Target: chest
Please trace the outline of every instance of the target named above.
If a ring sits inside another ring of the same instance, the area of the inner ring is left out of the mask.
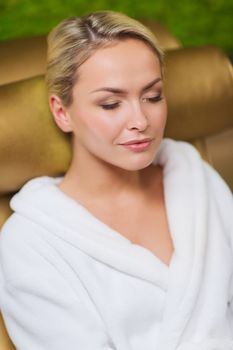
[[[91,211],[98,219],[111,228],[128,239],[134,244],[139,245],[147,249],[167,265],[169,265],[174,250],[172,238],[169,228],[162,183],[160,187],[157,186],[155,190],[151,189],[150,192],[150,196],[146,197],[122,198],[122,200],[113,202],[112,205],[93,205]]]
[[[133,243],[141,246],[149,250],[162,261],[166,264],[169,265],[174,249],[165,208],[164,203],[151,205],[139,206],[139,208],[133,208],[115,213],[111,220],[109,215],[105,220],[112,228],[127,238]]]

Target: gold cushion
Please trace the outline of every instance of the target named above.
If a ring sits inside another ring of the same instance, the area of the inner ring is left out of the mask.
[[[16,349],[10,339],[8,335],[1,315],[0,313],[0,349],[3,350],[14,350]]]
[[[166,51],[166,50],[175,49],[182,47],[182,45],[180,41],[171,33],[170,33],[164,25],[158,22],[151,19],[140,19],[140,23],[141,22],[149,28],[153,32],[157,39],[162,49]]]
[[[0,103],[1,107],[0,130],[0,165],[1,169],[0,186],[0,193],[4,193],[13,192],[17,190],[28,180],[33,177],[44,175],[56,175],[64,172],[67,168],[70,161],[70,146],[69,137],[58,129],[54,122],[49,110],[47,99],[47,93],[43,76],[39,76],[23,81],[2,86],[0,86]]]
[[[233,80],[232,67],[229,60],[222,50],[215,47],[210,47],[206,46],[195,48],[184,48],[168,51],[165,57],[166,61],[165,76],[165,90],[169,106],[168,113],[168,121],[166,129],[166,134],[175,139],[190,140],[200,137],[204,137],[221,132],[229,128],[233,127]]]
[[[0,230],[1,228],[1,227],[9,216],[11,215],[12,211],[9,205],[9,202],[12,196],[12,194],[7,194],[9,195],[1,196],[0,197]]]
[[[45,36],[36,36],[38,37],[23,38],[0,42],[0,85],[9,83],[13,81],[17,81],[42,74],[44,74],[46,65],[46,55],[47,45]]]

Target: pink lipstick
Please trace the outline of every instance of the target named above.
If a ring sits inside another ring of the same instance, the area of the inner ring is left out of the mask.
[[[146,139],[141,141],[134,140],[127,142],[121,145],[130,150],[135,152],[139,152],[144,151],[148,149],[150,145],[152,140],[150,139]]]

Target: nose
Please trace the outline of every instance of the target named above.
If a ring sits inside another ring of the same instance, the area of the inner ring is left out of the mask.
[[[135,129],[139,131],[143,131],[148,127],[149,123],[148,124],[148,119],[140,104],[141,103],[136,103],[132,105],[132,107],[129,112],[130,117],[128,119],[127,124],[127,128],[130,130]]]

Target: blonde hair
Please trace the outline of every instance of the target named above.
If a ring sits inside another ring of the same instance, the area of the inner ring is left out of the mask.
[[[49,94],[55,94],[60,98],[64,106],[69,106],[72,102],[72,93],[73,87],[78,78],[78,67],[87,60],[96,49],[124,39],[134,38],[142,41],[150,47],[155,53],[160,61],[161,71],[163,68],[163,53],[158,44],[157,40],[151,31],[141,23],[121,13],[110,11],[97,11],[85,16],[77,17],[71,17],[63,21],[54,28],[48,35],[48,42],[47,65],[46,78]]]

